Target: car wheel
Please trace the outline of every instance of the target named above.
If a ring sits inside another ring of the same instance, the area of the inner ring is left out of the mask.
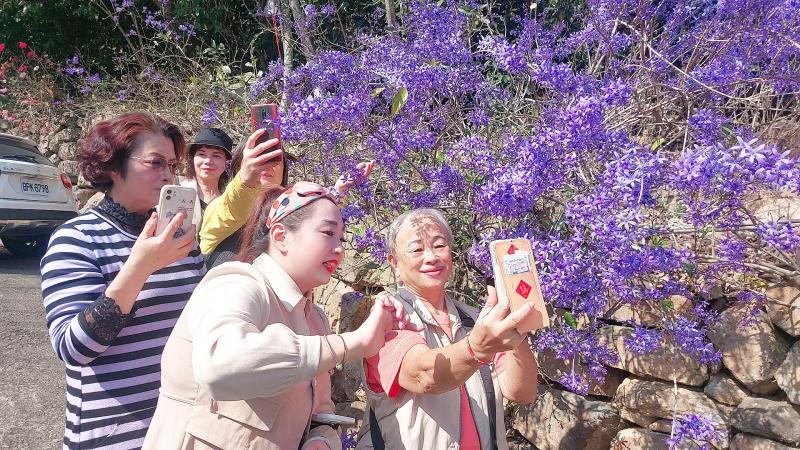
[[[16,256],[39,256],[44,254],[49,240],[49,235],[42,235],[38,236],[14,237],[4,237],[0,239],[7,250]]]

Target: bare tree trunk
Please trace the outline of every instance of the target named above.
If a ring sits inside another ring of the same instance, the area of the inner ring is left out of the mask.
[[[299,0],[289,0],[289,4],[291,9],[296,30],[301,43],[302,51],[307,60],[314,56],[315,50],[312,39],[306,26],[306,16],[304,11],[300,5]]]
[[[288,108],[287,81],[293,69],[294,49],[294,42],[290,20],[291,15],[285,0],[280,0],[276,2],[281,16],[280,27],[280,31],[282,40],[283,54],[283,73],[284,85],[282,91],[280,106],[280,111],[285,112]]]
[[[386,13],[387,27],[389,31],[393,31],[397,30],[397,25],[396,10],[394,0],[384,0]]]

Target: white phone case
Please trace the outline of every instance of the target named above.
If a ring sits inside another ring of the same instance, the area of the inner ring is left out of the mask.
[[[189,232],[192,224],[193,214],[197,194],[194,188],[175,185],[166,185],[161,188],[159,204],[157,208],[158,216],[158,222],[156,234],[162,233],[174,216],[182,211],[186,211],[186,216],[180,228],[175,232],[174,237],[177,238],[182,236]]]

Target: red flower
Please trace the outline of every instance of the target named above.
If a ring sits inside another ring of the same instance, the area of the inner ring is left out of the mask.
[[[23,65],[22,65],[18,67],[17,71],[19,72],[23,72],[27,70],[27,66]]]
[[[0,52],[4,51],[5,49],[5,45],[4,43],[0,43]]]
[[[28,44],[24,42],[19,42],[19,44],[18,44],[20,49],[24,49],[28,47]]]
[[[35,57],[36,55],[35,51],[30,51],[26,53],[26,57],[31,58]]]

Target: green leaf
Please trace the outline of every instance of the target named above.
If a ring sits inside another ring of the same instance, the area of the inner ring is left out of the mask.
[[[220,70],[224,73],[227,74],[231,74],[231,68],[227,65],[223,65],[225,66],[221,66]]]
[[[686,272],[690,277],[694,277],[696,273],[696,266],[693,264],[688,262],[683,264],[683,267]]]
[[[565,311],[563,315],[565,321],[568,325],[574,329],[577,329],[578,325],[577,326],[577,321],[573,314],[569,311]]]
[[[661,303],[661,307],[666,311],[670,311],[674,310],[674,303],[672,300],[668,299],[664,299]]]
[[[373,97],[376,97],[382,93],[387,88],[383,87],[379,87],[374,90],[372,94]]]
[[[665,140],[664,138],[660,138],[656,140],[650,145],[650,149],[652,150],[655,150],[662,146],[664,144]]]
[[[667,246],[667,242],[663,237],[659,236],[652,236],[650,240],[650,246],[658,248],[664,248]]]
[[[406,102],[408,97],[408,91],[405,87],[401,87],[398,91],[394,96],[392,101],[391,110],[391,116],[397,115],[400,110]]]

